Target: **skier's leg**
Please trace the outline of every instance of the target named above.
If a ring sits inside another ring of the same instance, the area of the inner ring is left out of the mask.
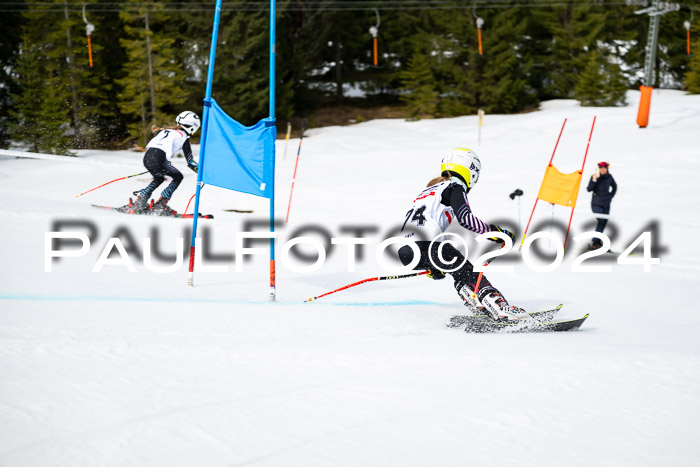
[[[170,163],[170,161],[165,161],[164,166],[164,171],[166,175],[171,177],[172,179],[171,183],[163,190],[161,194],[161,198],[170,199],[177,188],[183,179],[183,174]]]
[[[183,177],[182,173],[173,166],[169,161],[165,161],[164,166],[164,173],[172,178],[171,183],[162,191],[160,199],[153,205],[153,212],[158,215],[174,215],[177,213],[167,205],[174,192],[182,181]]]
[[[153,179],[149,185],[143,189],[138,191],[140,197],[146,201],[149,199],[152,194],[165,180],[165,176],[161,173],[155,173]]]
[[[144,156],[144,165],[149,171],[153,175],[153,179],[148,186],[133,193],[139,196],[135,204],[135,208],[141,210],[145,209],[148,204],[148,201],[153,192],[165,181],[165,176],[164,165],[166,161],[166,156],[163,150],[155,148],[149,148]]]
[[[414,269],[421,270],[431,269],[450,270],[457,267],[456,271],[448,272],[453,278],[455,288],[467,307],[474,313],[482,313],[486,311],[495,319],[518,319],[517,313],[524,313],[524,310],[509,305],[498,289],[493,286],[486,276],[482,274],[476,300],[473,292],[479,279],[479,273],[475,272],[472,264],[458,250],[448,243],[442,243],[442,252],[438,252],[441,243],[435,242],[432,249],[428,252],[430,242],[424,241],[416,241],[421,253],[421,258]],[[404,246],[399,251],[399,257],[405,266],[413,260],[413,253],[409,246]]]
[[[456,291],[467,307],[475,312],[481,306],[472,293],[478,278],[478,273],[474,273],[473,266],[458,250],[448,243],[433,242],[433,250],[429,252],[430,241],[415,241],[421,253],[421,257],[414,270],[434,270],[447,271],[459,267],[454,271],[448,272],[453,278]],[[408,265],[413,259],[413,252],[410,247],[405,246],[399,249],[399,257],[404,265]],[[482,276],[479,290],[488,290],[492,288],[489,280]],[[438,251],[442,244],[442,251]]]
[[[479,280],[479,273],[474,271],[474,266],[455,248],[449,244],[445,244],[443,247],[442,255],[446,262],[451,263],[450,269],[454,269],[457,265],[463,265],[455,271],[450,273],[454,280],[454,286],[458,294],[462,299],[467,307],[473,311],[483,313],[483,303],[485,299],[491,295],[496,294],[500,296],[500,292],[494,287],[486,276],[482,274]],[[436,248],[431,252],[433,256],[433,261],[440,265],[440,259]],[[478,281],[478,290],[476,289]]]

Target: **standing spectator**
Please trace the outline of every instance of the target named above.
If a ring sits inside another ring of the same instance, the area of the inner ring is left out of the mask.
[[[599,162],[597,171],[592,175],[586,191],[592,192],[592,198],[591,205],[593,213],[609,214],[611,202],[617,191],[617,185],[613,177],[609,172],[609,163],[605,162]],[[602,233],[607,223],[608,218],[598,218],[597,221],[596,231]],[[597,249],[602,246],[602,242],[598,239],[594,237],[589,249]]]

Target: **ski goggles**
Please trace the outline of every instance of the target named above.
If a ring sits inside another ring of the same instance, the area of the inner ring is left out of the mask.
[[[609,163],[605,162],[599,162],[598,165],[599,168],[609,168]]]

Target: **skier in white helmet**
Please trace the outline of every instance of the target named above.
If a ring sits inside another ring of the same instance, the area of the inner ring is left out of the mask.
[[[153,176],[151,183],[146,187],[133,193],[137,198],[135,202],[130,198],[128,204],[121,209],[141,213],[148,212],[149,208],[151,213],[159,215],[172,215],[176,213],[167,204],[184,177],[182,173],[171,164],[170,160],[175,153],[182,150],[187,161],[188,167],[196,173],[199,165],[194,161],[189,138],[200,128],[200,118],[195,112],[185,111],[176,116],[176,126],[161,128],[153,125],[151,129],[156,134],[147,145],[143,161],[144,165]],[[148,202],[151,195],[165,180],[165,176],[171,177],[172,181],[162,192],[159,200],[150,207]]]
[[[483,274],[480,280],[475,297],[474,292],[479,274],[473,271],[473,265],[455,248],[449,243],[436,241],[430,246],[432,240],[447,229],[455,218],[461,226],[478,234],[497,231],[505,234],[514,240],[513,233],[496,225],[485,223],[473,214],[466,196],[477,182],[482,168],[478,155],[466,148],[453,148],[443,158],[441,164],[441,176],[433,179],[427,184],[427,188],[416,197],[403,225],[402,232],[410,230],[405,236],[413,239],[421,252],[421,257],[414,269],[419,270],[429,270],[428,278],[441,279],[445,277],[444,270],[450,270],[464,263],[459,269],[448,273],[453,276],[455,288],[467,307],[475,313],[485,313],[498,321],[516,321],[530,316],[520,308],[509,305],[503,296]],[[413,250],[405,245],[399,249],[399,258],[405,266],[413,260]],[[493,236],[492,241],[503,243],[501,239]]]

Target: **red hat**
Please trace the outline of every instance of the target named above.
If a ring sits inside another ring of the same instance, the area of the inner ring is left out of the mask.
[[[609,165],[611,165],[607,162],[601,161],[603,162],[599,162],[598,165],[599,168],[609,168]]]

